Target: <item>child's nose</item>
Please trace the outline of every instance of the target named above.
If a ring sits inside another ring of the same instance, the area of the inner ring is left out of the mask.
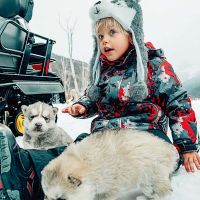
[[[103,40],[103,44],[105,44],[109,42],[109,36],[104,36]]]

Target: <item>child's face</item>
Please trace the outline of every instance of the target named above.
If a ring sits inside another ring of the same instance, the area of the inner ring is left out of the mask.
[[[105,27],[99,30],[97,35],[99,39],[99,45],[101,53],[105,55],[109,61],[113,61],[117,60],[121,57],[122,57],[125,52],[127,51],[130,44],[130,36],[121,31],[114,27],[109,27],[105,28]]]

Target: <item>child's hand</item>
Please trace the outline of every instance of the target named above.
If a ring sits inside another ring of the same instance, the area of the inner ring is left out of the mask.
[[[67,113],[73,116],[81,115],[81,114],[85,113],[86,109],[83,105],[77,103],[77,104],[72,105],[62,109],[63,114],[64,113]]]
[[[184,160],[184,164],[183,164],[187,172],[195,172],[195,166],[196,168],[196,169],[200,170],[200,157],[198,153],[196,152],[187,152],[189,153],[184,153],[183,156]]]

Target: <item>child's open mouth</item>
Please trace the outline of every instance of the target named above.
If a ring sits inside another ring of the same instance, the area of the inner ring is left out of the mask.
[[[105,46],[104,51],[107,52],[114,50],[114,49],[107,47],[106,48]]]

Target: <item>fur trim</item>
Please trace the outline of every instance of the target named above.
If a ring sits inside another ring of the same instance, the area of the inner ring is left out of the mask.
[[[89,77],[89,84],[95,83],[94,82],[95,80],[93,78],[93,72],[95,71],[94,69],[95,63],[98,58],[99,55],[97,54],[99,54],[98,49],[98,44],[96,36],[93,36],[94,43],[93,47],[94,45],[94,48],[92,58],[90,62],[90,67],[89,72],[90,70]]]

